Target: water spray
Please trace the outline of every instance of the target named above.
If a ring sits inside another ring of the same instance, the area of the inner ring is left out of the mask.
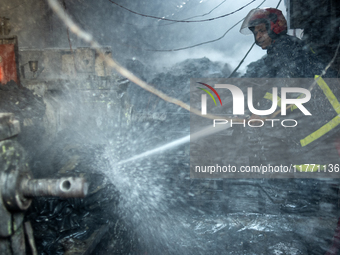
[[[125,164],[126,163],[158,153],[168,150],[189,142],[195,141],[203,137],[205,137],[230,128],[231,127],[230,122],[228,123],[223,125],[209,126],[202,129],[198,131],[193,134],[190,134],[186,136],[156,148],[137,155],[125,160],[123,160],[117,163],[117,165]]]

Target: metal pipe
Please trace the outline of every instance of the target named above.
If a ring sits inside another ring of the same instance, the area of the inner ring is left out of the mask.
[[[28,198],[46,196],[54,196],[67,198],[74,197],[86,197],[88,190],[88,184],[86,183],[84,178],[80,178],[68,177],[69,178],[51,179],[26,179],[22,180],[20,189],[24,197]]]

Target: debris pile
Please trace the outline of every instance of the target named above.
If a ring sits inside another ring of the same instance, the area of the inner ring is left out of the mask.
[[[42,198],[34,199],[32,205],[26,215],[26,219],[30,221],[33,227],[35,239],[39,254],[107,254],[107,250],[113,253],[123,254],[127,254],[136,247],[131,237],[134,233],[130,232],[119,214],[118,204],[119,200],[119,193],[105,175],[99,172],[94,162],[97,160],[104,161],[101,157],[102,153],[102,148],[98,145],[92,145],[80,143],[80,138],[76,134],[64,131],[60,133],[55,142],[48,150],[39,157],[41,161],[36,161],[36,168],[34,172],[41,177],[58,178],[64,176],[80,176],[85,178],[89,184],[89,194],[84,198],[61,199],[53,198]]]

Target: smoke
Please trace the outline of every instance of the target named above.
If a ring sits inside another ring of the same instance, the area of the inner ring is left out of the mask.
[[[256,1],[243,9],[227,17],[210,21],[194,23],[180,23],[155,19],[135,14],[121,8],[107,0],[92,1],[88,0],[73,0],[64,2],[66,10],[79,25],[93,35],[102,45],[111,47],[115,59],[124,64],[126,59],[135,58],[149,65],[156,63],[158,67],[165,67],[180,61],[188,57],[192,58],[205,56],[211,60],[223,61],[231,65],[232,69],[236,67],[253,42],[252,36],[244,36],[238,32],[240,24],[234,28],[223,38],[217,41],[185,50],[178,51],[158,52],[153,50],[171,50],[190,46],[219,38],[232,26],[246,16],[249,11],[259,5],[260,1]],[[67,34],[67,30],[62,23],[48,7],[46,1],[39,1],[35,3],[5,0],[4,4],[0,5],[0,10],[11,19],[12,33],[18,35],[20,48],[38,49],[47,48],[70,48],[70,43],[73,48],[88,46],[71,33]],[[133,11],[143,14],[177,20],[183,20],[194,17],[188,21],[213,18],[233,12],[251,1],[245,0],[235,2],[216,0],[207,1],[193,0],[180,0],[164,1],[156,0],[127,2],[118,0],[115,2]],[[259,49],[253,49],[240,70],[244,70],[247,64],[262,56],[266,53]],[[264,5],[270,7],[275,7],[279,1],[267,0]],[[279,7],[285,13],[283,1]],[[30,16],[27,15],[29,9]]]

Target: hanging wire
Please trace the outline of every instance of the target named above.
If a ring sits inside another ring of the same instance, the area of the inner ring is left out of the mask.
[[[254,42],[249,49],[243,58],[238,65],[229,76],[228,78],[233,77],[233,76],[237,71],[244,61],[245,59],[253,48],[255,44],[255,42]]]
[[[219,7],[228,0],[225,0],[223,1],[215,7],[212,9],[207,13],[200,15],[195,16],[188,18],[188,20],[191,19],[199,17],[202,17],[208,15],[213,12],[213,11]]]
[[[243,9],[249,5],[256,1],[257,0],[253,0],[248,3],[240,8],[230,13],[225,14],[221,16],[216,17],[202,20],[188,21],[190,20],[182,20],[166,19],[168,18],[154,16],[142,14],[129,9],[119,4],[118,4],[111,0],[109,0],[111,3],[116,5],[123,9],[124,9],[134,14],[139,15],[145,17],[152,18],[160,20],[176,22],[188,23],[199,22],[203,22],[210,21],[222,18],[228,16],[229,16]]]
[[[210,14],[211,13],[216,9],[221,6],[221,5],[227,1],[228,0],[225,0],[223,1],[208,12],[204,14],[200,15],[198,15],[184,19],[184,20],[188,20],[199,17],[203,17]],[[176,22],[170,22],[172,23],[158,25],[161,26],[166,26],[178,23]]]
[[[245,19],[243,18],[226,31],[223,35],[218,38],[211,40],[200,43],[194,45],[178,48],[174,49],[158,50],[149,49],[145,49],[146,51],[161,52],[170,52],[183,50],[187,49],[192,48],[206,44],[208,44],[219,40],[225,37],[226,34],[240,23]],[[266,0],[264,0],[255,8],[258,8],[263,5],[264,2],[266,2]]]

